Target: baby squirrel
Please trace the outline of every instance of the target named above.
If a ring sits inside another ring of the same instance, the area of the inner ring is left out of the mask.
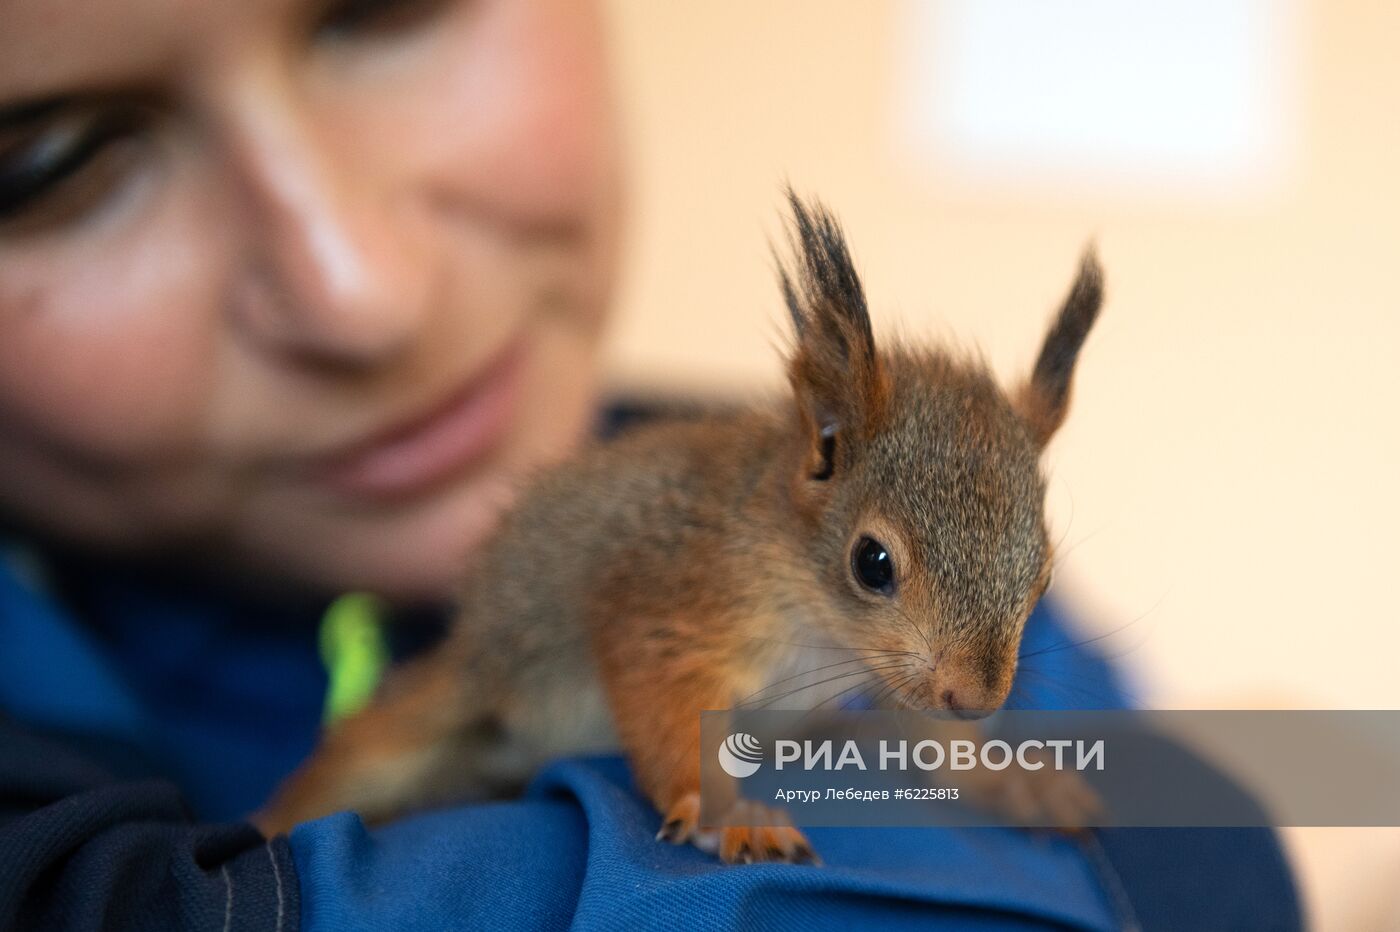
[[[861,685],[901,706],[974,715],[999,708],[1011,689],[1024,622],[1049,582],[1052,552],[1045,526],[1040,453],[1066,416],[1075,361],[1103,300],[1100,267],[1090,250],[1045,339],[1030,377],[1010,395],[999,389],[984,365],[944,350],[876,345],[860,281],[834,216],[789,192],[794,260],[779,276],[795,337],[786,364],[792,395],[771,408],[641,427],[536,476],[474,564],[462,590],[460,615],[440,648],[391,672],[372,705],[328,731],[320,747],[255,820],[269,833],[335,810],[353,809],[372,822],[435,803],[509,795],[549,758],[622,745],[640,788],[664,815],[659,839],[717,847],[722,860],[816,860],[803,835],[779,815],[743,816],[744,803],[721,826],[699,826],[700,712],[734,707],[797,670],[833,669],[823,699],[793,694],[810,705]],[[850,650],[847,666],[810,656],[818,648]]]

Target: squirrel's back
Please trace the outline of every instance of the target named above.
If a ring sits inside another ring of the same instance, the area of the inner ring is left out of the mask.
[[[528,485],[467,577],[463,626],[502,645],[530,652],[556,650],[586,641],[590,598],[606,597],[610,584],[667,587],[673,600],[689,571],[700,575],[711,567],[685,566],[684,561],[713,548],[731,550],[772,529],[761,526],[774,519],[773,499],[782,493],[773,480],[793,440],[781,410],[751,409],[643,424],[610,441],[596,443],[571,460],[541,472]]]
[[[599,640],[616,645],[647,636],[635,626],[649,617],[661,625],[676,608],[701,604],[716,592],[715,577],[751,542],[771,540],[771,509],[763,499],[773,495],[774,466],[790,442],[779,412],[755,410],[649,423],[588,448],[570,460],[541,472],[530,482],[468,574],[453,633],[464,676],[482,685],[508,731],[529,735],[532,756],[603,749],[614,745],[611,717],[600,685]]]

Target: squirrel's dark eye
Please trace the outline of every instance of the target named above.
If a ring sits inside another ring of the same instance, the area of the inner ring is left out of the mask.
[[[862,585],[871,590],[885,595],[892,594],[894,587],[894,568],[893,561],[886,548],[881,542],[869,537],[862,537],[856,544],[852,554],[852,568],[855,576]]]

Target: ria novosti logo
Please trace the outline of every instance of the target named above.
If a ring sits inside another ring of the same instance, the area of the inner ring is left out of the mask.
[[[718,749],[718,757],[720,765],[724,772],[733,778],[740,779],[752,776],[761,766],[763,755],[762,744],[753,736],[746,733],[735,733],[728,736]]]

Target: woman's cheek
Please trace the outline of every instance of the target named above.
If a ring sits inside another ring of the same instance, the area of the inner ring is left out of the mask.
[[[0,413],[73,453],[96,461],[133,462],[155,456],[180,454],[198,443],[205,428],[203,420],[218,373],[219,301],[204,238],[187,235],[183,224],[158,223],[120,237],[59,247],[52,245],[7,260],[0,291]]]
[[[513,105],[504,115],[496,156],[504,179],[514,182],[510,188],[572,215],[585,215],[597,207],[598,186],[611,180],[614,141],[597,15],[588,5],[571,3],[513,4],[518,52],[513,71]]]
[[[412,130],[424,169],[446,201],[468,204],[510,224],[570,227],[589,220],[613,179],[615,150],[597,10],[589,4],[551,1],[524,3],[491,0],[479,10],[480,17],[457,26],[435,50],[411,95],[420,102]]]

